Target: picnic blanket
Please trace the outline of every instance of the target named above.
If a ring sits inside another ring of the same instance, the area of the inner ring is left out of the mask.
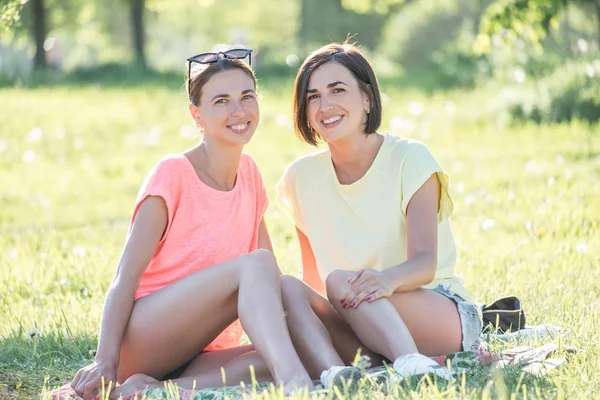
[[[507,349],[497,353],[490,351],[490,343],[497,341],[508,343],[522,339],[553,337],[556,333],[560,332],[560,328],[541,325],[523,329],[513,333],[497,335],[486,335],[482,337],[483,341],[479,350],[459,352],[433,358],[439,365],[448,367],[453,375],[469,372],[479,367],[505,368],[511,366],[521,368],[525,373],[542,376],[559,367],[568,360],[564,357],[555,357],[556,353],[561,350],[568,355],[576,352],[575,348],[568,346],[560,346],[554,342],[539,347],[521,346]],[[262,383],[254,386],[233,386],[196,390],[178,389],[171,385],[164,387],[144,390],[123,398],[123,400],[145,400],[164,399],[197,400],[238,400],[253,392],[259,393],[273,386],[268,383]],[[390,370],[388,366],[380,366],[372,368],[365,368],[365,375],[375,382],[384,382],[390,379]],[[67,384],[51,392],[52,400],[72,400],[81,398]],[[318,389],[321,384],[315,380],[315,384]]]

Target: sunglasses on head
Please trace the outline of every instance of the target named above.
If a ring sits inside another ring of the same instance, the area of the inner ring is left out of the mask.
[[[251,54],[253,50],[249,49],[232,49],[227,51],[219,52],[211,52],[203,53],[187,58],[188,64],[188,93],[191,82],[191,71],[193,63],[204,64],[209,64],[217,62],[220,58],[239,59],[244,59],[248,56],[248,64],[251,65]]]

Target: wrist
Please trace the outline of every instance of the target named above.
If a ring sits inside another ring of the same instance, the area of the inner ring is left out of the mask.
[[[96,363],[99,364],[106,364],[116,369],[118,367],[119,361],[119,354],[114,354],[102,353],[98,352],[94,358]]]
[[[401,277],[399,273],[398,272],[398,268],[396,267],[391,267],[381,272],[384,274],[386,281],[390,283],[389,284],[393,292],[397,291],[397,290],[401,285]]]

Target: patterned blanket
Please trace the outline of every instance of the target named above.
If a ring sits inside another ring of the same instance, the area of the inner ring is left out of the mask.
[[[518,347],[503,351],[498,354],[486,350],[488,344],[484,342],[480,350],[474,352],[470,351],[454,353],[433,358],[439,365],[448,367],[453,375],[469,372],[478,367],[491,367],[504,368],[508,366],[515,366],[521,368],[524,372],[540,376],[544,375],[566,362],[566,358],[562,357],[558,358],[553,357],[559,349],[559,345],[552,343],[536,348],[530,347]],[[123,398],[123,400],[145,400],[164,399],[195,400],[238,400],[249,394],[255,392],[259,393],[274,386],[264,382],[253,387],[233,386],[192,391],[183,389],[178,389],[171,384],[161,388],[148,389]],[[377,382],[386,382],[390,377],[390,368],[385,366],[364,369],[365,375]],[[51,392],[51,399],[56,400],[81,399],[69,386],[65,385]],[[567,353],[574,353],[577,349],[561,345],[560,349]],[[317,391],[324,391],[322,387]]]

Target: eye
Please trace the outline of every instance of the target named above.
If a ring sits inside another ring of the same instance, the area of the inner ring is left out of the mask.
[[[308,101],[311,101],[319,97],[317,94],[313,94],[308,97]]]
[[[247,94],[242,97],[242,100],[250,100],[255,98],[255,96],[250,94]]]
[[[337,88],[333,89],[332,93],[336,94],[340,93],[345,92],[345,89],[341,88]]]
[[[226,104],[227,103],[227,99],[223,98],[217,100],[213,103],[216,105]]]

